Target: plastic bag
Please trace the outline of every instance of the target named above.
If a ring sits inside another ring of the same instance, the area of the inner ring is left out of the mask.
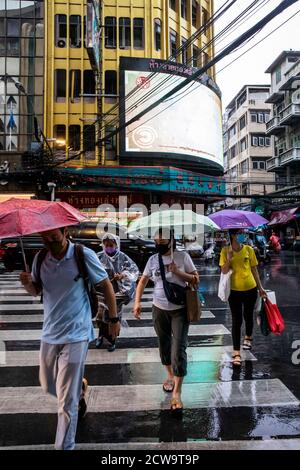
[[[227,302],[230,294],[231,288],[231,280],[232,270],[230,270],[227,274],[221,273],[218,290],[218,296],[223,302]]]

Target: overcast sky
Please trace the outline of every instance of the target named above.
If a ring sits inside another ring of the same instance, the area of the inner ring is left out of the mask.
[[[220,70],[230,62],[298,11],[300,11],[300,0],[295,4],[269,23],[258,35],[241,49],[222,60],[217,65],[217,71],[216,80],[223,94],[223,107],[224,109],[239,90],[246,84],[270,84],[270,75],[264,73],[268,67],[283,50],[300,50],[300,12],[286,24],[261,43],[223,71]],[[234,39],[247,30],[268,13],[281,3],[281,0],[257,0],[255,5],[256,9],[252,16],[247,19],[240,27],[216,46],[216,51],[222,49]],[[236,4],[229,9],[227,13],[215,23],[215,35],[222,30],[227,25],[243,10],[252,3],[252,0],[237,0]],[[225,0],[215,0],[215,11],[225,4]]]

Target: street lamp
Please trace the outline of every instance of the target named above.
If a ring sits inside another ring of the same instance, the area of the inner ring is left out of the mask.
[[[48,182],[47,185],[49,189],[50,192],[51,190],[51,201],[55,201],[55,192],[56,184],[53,182]]]
[[[43,132],[41,128],[39,128],[37,118],[34,109],[32,97],[28,95],[22,83],[17,80],[14,79],[11,75],[7,74],[4,75],[0,77],[0,81],[13,83],[20,93],[24,94],[31,102],[31,106],[34,122],[35,137],[38,142],[40,142],[39,131],[40,133],[44,142],[50,153],[52,158],[53,158],[53,152],[48,142],[46,137]]]

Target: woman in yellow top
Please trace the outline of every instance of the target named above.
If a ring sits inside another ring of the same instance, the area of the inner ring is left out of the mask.
[[[229,303],[232,315],[233,362],[233,365],[240,366],[241,364],[240,346],[241,338],[241,328],[244,315],[246,330],[246,334],[243,343],[243,349],[248,350],[252,349],[252,340],[254,309],[257,298],[257,289],[261,297],[266,297],[266,293],[262,286],[257,268],[258,263],[253,248],[245,244],[247,237],[243,230],[237,229],[231,229],[229,232],[231,242],[231,246],[222,248],[220,259],[220,265],[223,273],[225,274],[232,270],[231,281],[231,290],[229,298]]]

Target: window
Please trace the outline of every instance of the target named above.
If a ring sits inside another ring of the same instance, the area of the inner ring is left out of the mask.
[[[105,71],[105,94],[112,95],[116,95],[117,93],[117,72],[113,70],[109,70]]]
[[[181,16],[183,19],[187,19],[187,1],[185,0],[181,0]]]
[[[105,17],[105,47],[108,48],[116,48],[116,18],[114,17]]]
[[[144,49],[144,19],[142,18],[134,18],[133,23],[133,42],[134,48],[140,49]]]
[[[62,48],[66,47],[67,31],[67,16],[65,15],[57,14],[59,15],[55,15],[55,43],[56,47],[58,47]]]
[[[264,137],[259,137],[259,146],[264,146],[265,145],[265,141]]]
[[[246,114],[240,118],[239,123],[239,129],[242,130],[246,125]]]
[[[209,61],[209,57],[208,53],[204,52],[202,54],[202,64],[203,66],[207,65]]]
[[[240,151],[242,152],[246,150],[247,148],[247,140],[248,139],[244,138],[240,141]]]
[[[95,95],[95,79],[94,72],[91,70],[84,70],[84,76],[83,93],[86,94]]]
[[[70,47],[76,48],[80,48],[81,46],[81,16],[79,15],[70,15],[69,33],[70,35]]]
[[[264,114],[262,113],[258,113],[258,121],[259,123],[263,123],[265,122],[264,118]]]
[[[265,146],[270,146],[271,144],[271,139],[268,137],[266,137],[265,140]]]
[[[80,125],[70,125],[69,128],[69,146],[71,151],[79,151],[80,149],[80,141],[81,129]]]
[[[193,67],[198,67],[199,59],[199,48],[195,46],[193,46],[193,62],[192,60]]]
[[[276,70],[275,74],[276,84],[278,84],[281,80],[281,69],[280,67]]]
[[[107,138],[106,136],[115,131],[117,127],[113,126],[106,126],[105,129],[105,149],[110,151],[114,150],[115,152],[116,148],[116,135],[111,136]]]
[[[169,7],[173,10],[175,11],[176,9],[176,0],[169,0]]]
[[[252,136],[252,146],[258,146],[258,137]]]
[[[93,124],[89,125],[84,125],[83,130],[83,150],[86,151],[95,151],[96,143],[95,126],[96,125]]]
[[[187,53],[187,48],[186,46],[187,40],[182,38],[181,44],[182,50],[182,62],[183,64],[187,64],[188,60]]]
[[[248,159],[244,161],[241,164],[241,174],[244,174],[248,172],[249,170],[249,161]]]
[[[65,99],[66,97],[66,70],[62,69],[56,69],[55,72],[55,97],[56,101],[60,101]]]
[[[228,138],[231,139],[236,133],[236,124],[235,124],[229,128],[228,133]]]
[[[269,122],[270,118],[270,113],[265,113],[264,118],[265,123]]]
[[[198,28],[198,14],[199,4],[194,0],[192,2],[192,25],[196,28]]]
[[[253,123],[256,123],[257,121],[257,114],[252,113],[250,114],[251,118],[251,122]]]
[[[177,53],[176,54],[177,48],[177,33],[175,31],[171,30],[170,31],[170,50],[172,57],[172,58],[176,59]]]
[[[253,170],[258,170],[262,171],[266,169],[266,162],[264,160],[260,160],[254,159],[252,161],[252,166]]]
[[[161,20],[157,18],[154,21],[154,33],[155,49],[156,51],[160,51],[161,49]]]
[[[80,98],[81,90],[81,70],[76,69],[78,70],[70,70],[69,75],[69,98],[71,98],[71,100],[78,99]]]
[[[55,144],[55,148],[59,150],[66,150],[66,126],[64,125],[58,125],[54,126],[54,136],[56,140]]]
[[[129,48],[131,45],[131,22],[130,18],[126,17],[122,17],[120,18],[119,19],[119,47],[122,48]]]
[[[20,36],[20,32],[19,30],[20,26],[19,19],[7,18],[7,36],[10,37],[14,36],[18,37]]]
[[[232,148],[231,146],[230,153],[230,158],[232,159],[236,157],[236,148],[235,144]]]
[[[204,28],[204,32],[203,30],[204,34],[205,34],[208,28],[207,29],[207,24],[209,20],[209,16],[208,11],[204,8],[202,6],[202,25]]]

